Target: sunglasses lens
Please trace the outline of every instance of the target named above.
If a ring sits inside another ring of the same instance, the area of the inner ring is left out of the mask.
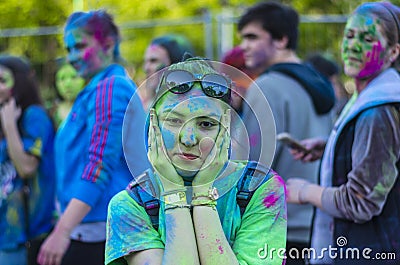
[[[194,80],[193,76],[189,73],[185,71],[183,71],[175,70],[168,73],[166,77],[166,84],[170,91],[174,93],[179,94],[185,93],[190,90],[191,87],[194,81]]]
[[[202,83],[204,91],[206,94],[212,97],[219,98],[225,96],[229,91],[229,85],[226,79],[220,75],[212,74],[210,74],[203,77]]]

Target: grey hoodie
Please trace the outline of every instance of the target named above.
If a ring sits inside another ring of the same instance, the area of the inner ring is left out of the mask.
[[[334,104],[334,94],[332,86],[325,78],[312,68],[303,64],[283,63],[273,66],[255,80],[255,84],[249,88],[245,98],[242,119],[246,127],[250,143],[250,160],[260,161],[268,166],[272,165],[273,169],[279,173],[285,180],[292,177],[303,177],[310,182],[317,183],[319,167],[319,162],[305,163],[294,160],[288,148],[275,140],[276,133],[287,132],[298,140],[317,137],[327,138],[332,128],[333,115],[330,111]],[[308,243],[313,212],[312,206],[288,204],[288,241]]]

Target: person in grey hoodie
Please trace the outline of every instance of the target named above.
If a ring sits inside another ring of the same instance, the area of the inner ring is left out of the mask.
[[[317,185],[298,178],[289,179],[287,183],[288,202],[318,206],[314,220],[312,239],[312,246],[318,256],[310,255],[310,264],[399,264],[400,254],[400,183],[399,179],[400,165],[400,76],[397,70],[400,60],[400,8],[388,2],[372,2],[360,4],[349,18],[344,31],[342,46],[342,56],[345,74],[355,80],[356,92],[347,104],[336,122],[327,142],[310,139],[302,141],[306,146],[315,150],[324,148],[321,166],[321,184]],[[294,158],[307,162],[319,157],[307,154],[293,150]],[[332,250],[329,254],[325,252],[328,248]]]
[[[243,47],[246,66],[250,68],[262,69],[254,85],[250,87],[244,99],[243,114],[242,118],[247,130],[250,147],[249,159],[259,161],[276,169],[285,180],[291,177],[301,176],[306,180],[313,183],[317,183],[319,162],[306,164],[295,160],[291,155],[288,147],[279,142],[275,142],[275,133],[287,132],[297,139],[316,137],[327,138],[332,127],[332,116],[330,112],[334,104],[335,99],[333,89],[328,80],[312,68],[302,63],[295,50],[297,45],[299,17],[296,11],[290,7],[274,2],[263,2],[248,9],[239,20],[238,29],[242,39],[241,47]],[[288,210],[288,240],[287,249],[294,247],[301,249],[309,246],[310,231],[313,212],[313,206],[305,207],[291,204]],[[286,264],[304,264],[301,259],[297,261],[288,259]],[[272,115],[261,115],[257,114],[270,108]]]

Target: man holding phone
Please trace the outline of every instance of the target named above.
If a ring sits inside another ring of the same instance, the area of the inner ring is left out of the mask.
[[[272,139],[267,131],[260,129],[260,124],[276,124],[276,133],[288,132],[293,138],[299,140],[314,137],[327,137],[331,129],[332,119],[330,112],[334,104],[334,93],[331,84],[312,68],[303,64],[296,53],[299,18],[297,12],[290,7],[274,2],[263,2],[248,9],[239,20],[238,29],[242,39],[241,47],[243,48],[246,66],[250,68],[264,69],[262,73],[255,81],[256,85],[251,86],[247,92],[243,109],[243,120],[250,138],[250,160],[256,160],[268,164],[268,159],[262,155],[269,146],[260,146],[264,139]],[[306,176],[308,181],[316,183],[318,175],[318,162],[305,164],[294,160],[289,151],[288,147],[278,141],[273,160],[272,167],[285,179],[296,176]],[[288,249],[295,247],[301,249],[309,246],[310,231],[313,208],[295,205],[288,205]],[[263,117],[263,120],[257,120],[254,114],[260,109],[269,107],[260,103],[260,95],[267,99],[275,120]],[[304,264],[303,260],[292,260],[288,257],[287,264]]]

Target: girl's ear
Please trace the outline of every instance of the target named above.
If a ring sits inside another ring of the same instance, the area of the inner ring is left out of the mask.
[[[399,57],[400,51],[400,44],[398,43],[396,43],[390,50],[390,56],[389,58],[391,63],[394,63],[397,59]]]

